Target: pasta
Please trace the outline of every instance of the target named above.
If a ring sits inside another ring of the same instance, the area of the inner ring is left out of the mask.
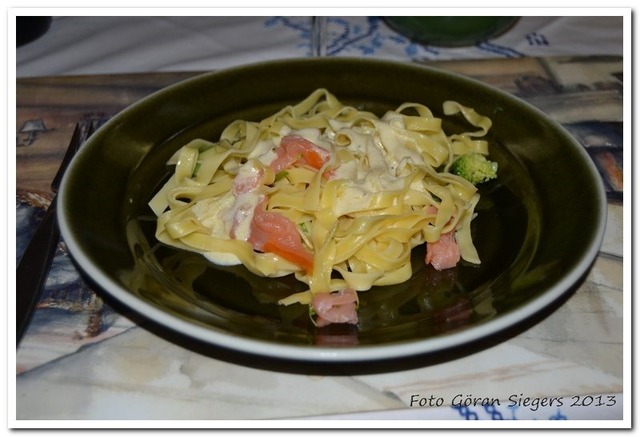
[[[196,138],[178,150],[167,164],[176,166],[173,174],[149,203],[157,218],[156,239],[177,248],[200,253],[214,263],[225,265],[242,264],[255,274],[271,278],[292,274],[308,288],[279,301],[284,305],[298,303],[309,305],[314,322],[321,326],[330,323],[357,323],[357,294],[375,286],[402,283],[411,277],[411,250],[421,244],[427,244],[427,262],[439,269],[452,267],[461,259],[474,264],[481,263],[472,240],[470,226],[479,197],[476,186],[464,179],[447,171],[456,157],[470,152],[488,155],[488,142],[483,138],[491,126],[491,120],[456,102],[446,101],[442,110],[446,116],[462,115],[472,127],[467,133],[448,135],[442,129],[442,120],[434,116],[428,107],[415,103],[406,103],[380,117],[343,104],[327,90],[319,88],[299,103],[289,106],[258,122],[238,120],[228,125],[217,142]]]

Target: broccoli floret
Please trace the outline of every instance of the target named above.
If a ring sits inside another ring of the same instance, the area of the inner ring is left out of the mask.
[[[466,179],[475,185],[497,178],[497,162],[490,161],[483,155],[479,153],[470,153],[461,156],[454,161],[449,170],[450,172]]]

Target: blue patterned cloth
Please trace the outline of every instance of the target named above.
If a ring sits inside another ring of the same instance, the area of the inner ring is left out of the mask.
[[[382,17],[328,17],[326,49],[327,56],[370,56],[395,54],[411,59],[434,59],[449,52],[476,51],[502,57],[522,57],[526,55],[518,50],[508,46],[485,41],[477,43],[473,47],[449,49],[420,44],[396,32],[387,25]],[[285,28],[297,33],[300,40],[299,47],[304,47],[310,55],[311,20],[306,17],[272,17],[265,20],[265,25],[270,28]],[[545,36],[534,34],[525,36],[532,45],[549,44]]]
[[[82,17],[54,17],[48,32],[38,39],[16,49],[16,77],[82,74],[110,74],[173,71],[206,71],[267,60],[311,56],[311,16],[241,17],[100,16]],[[466,47],[444,48],[419,44],[394,31],[380,16],[330,16],[327,25],[326,51],[328,56],[374,57],[402,61],[431,61],[494,58],[606,55],[623,56],[623,16],[597,17],[584,16],[566,17],[522,17],[507,31],[495,38]]]

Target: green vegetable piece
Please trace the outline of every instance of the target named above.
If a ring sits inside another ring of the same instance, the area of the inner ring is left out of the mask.
[[[306,222],[302,222],[298,224],[301,230],[304,234],[309,234],[309,230]]]
[[[192,177],[196,177],[201,167],[202,164],[199,160],[194,167],[194,169],[192,173]]]
[[[274,182],[276,182],[287,177],[289,173],[286,171],[279,171],[275,176]]]
[[[449,170],[452,174],[455,174],[464,178],[475,185],[497,178],[497,170],[498,166],[497,162],[490,161],[483,155],[479,153],[470,153],[461,156],[454,161]]]

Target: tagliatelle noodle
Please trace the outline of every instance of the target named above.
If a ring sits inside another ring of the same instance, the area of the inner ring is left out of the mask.
[[[168,163],[175,166],[174,173],[148,204],[157,216],[156,238],[167,245],[200,253],[219,264],[242,264],[255,274],[270,277],[293,274],[308,286],[308,290],[282,299],[281,304],[309,304],[314,294],[351,288],[360,291],[370,290],[373,286],[401,283],[411,278],[411,250],[418,245],[437,241],[443,234],[454,232],[463,259],[471,263],[481,263],[472,240],[470,226],[479,197],[476,187],[464,179],[447,171],[456,156],[472,152],[488,154],[488,143],[482,139],[491,127],[491,120],[456,102],[444,102],[443,113],[449,116],[462,116],[476,131],[447,135],[442,128],[442,120],[434,116],[430,109],[418,103],[406,103],[380,117],[343,104],[327,90],[318,89],[296,105],[288,106],[260,121],[237,120],[225,128],[217,142],[195,139],[178,150]],[[248,241],[255,207],[266,198],[266,211],[279,214],[296,224],[302,244],[313,256],[313,269],[308,271],[274,253],[257,251]],[[304,138],[328,153],[329,158],[319,169],[303,165],[294,165],[277,174],[269,167],[277,155],[281,139],[291,135]]]

